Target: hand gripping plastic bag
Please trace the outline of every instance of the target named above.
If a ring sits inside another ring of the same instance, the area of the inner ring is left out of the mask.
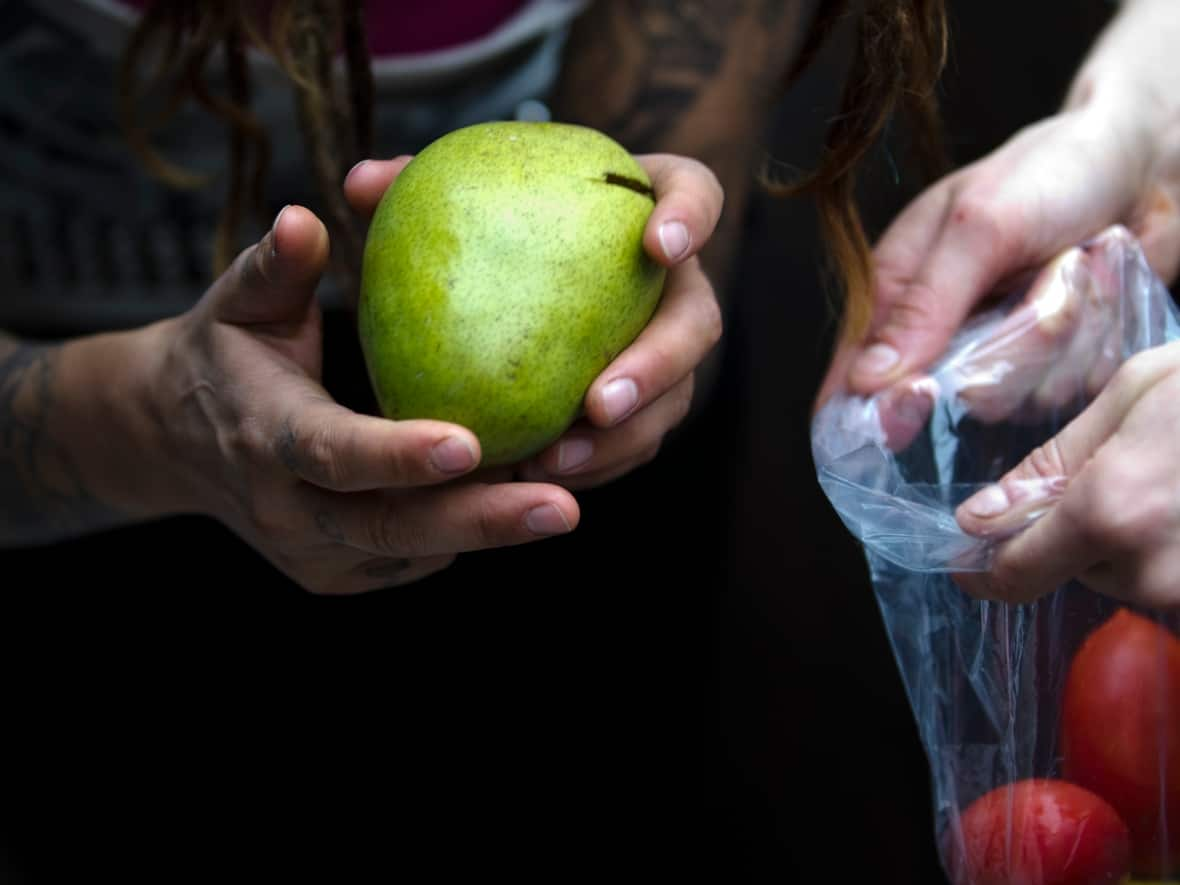
[[[819,483],[842,520],[863,546],[875,595],[929,763],[938,845],[945,871],[954,885],[1071,885],[1180,876],[1180,616],[1134,610],[1076,584],[1050,589],[1033,603],[1015,604],[970,599],[952,580],[951,573],[986,570],[1000,539],[966,535],[954,517],[957,505],[1004,475],[1084,409],[1124,363],[1138,352],[1180,339],[1180,318],[1167,288],[1152,272],[1133,236],[1120,226],[1057,256],[1029,284],[966,323],[933,367],[869,398],[842,393],[829,400],[812,419],[812,444]],[[1045,512],[1029,512],[1025,528]]]

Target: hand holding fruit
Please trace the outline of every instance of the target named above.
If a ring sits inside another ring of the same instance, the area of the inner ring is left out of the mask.
[[[305,589],[326,593],[359,592],[416,580],[447,566],[458,552],[523,543],[572,530],[579,520],[578,504],[566,489],[548,482],[479,482],[480,440],[465,427],[431,419],[396,421],[354,413],[334,402],[321,384],[321,321],[314,291],[327,262],[328,233],[313,214],[295,205],[284,210],[262,242],[244,251],[190,312],[137,333],[150,380],[143,400],[165,461],[168,511],[201,512],[221,520]],[[683,415],[692,393],[692,370],[718,339],[719,311],[710,286],[693,255],[708,239],[721,211],[722,195],[714,177],[702,165],[679,157],[657,156],[642,159],[659,199],[643,232],[643,244],[661,265],[671,265],[658,309],[639,337],[600,374],[585,397],[585,420],[520,472],[540,478],[556,473],[573,476],[570,485],[601,483],[642,463]],[[364,162],[349,175],[344,188],[354,209],[369,215],[407,160]],[[584,453],[589,443],[592,456],[580,465],[570,464],[569,453]]]
[[[396,422],[354,413],[334,402],[321,385],[321,325],[314,289],[327,261],[328,239],[324,225],[308,210],[293,205],[281,212],[268,236],[242,253],[190,312],[147,330],[159,340],[152,350],[161,364],[152,372],[151,407],[178,481],[180,510],[204,512],[221,520],[305,589],[326,593],[351,593],[413,581],[448,565],[458,552],[525,542],[569,531],[578,521],[578,506],[568,492],[554,485],[526,483],[498,484],[445,482],[468,473],[478,464],[479,442],[464,428],[437,421]]]

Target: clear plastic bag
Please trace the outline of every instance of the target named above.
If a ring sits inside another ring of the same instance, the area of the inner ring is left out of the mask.
[[[1059,256],[1018,292],[966,324],[928,373],[906,379],[873,397],[835,395],[815,416],[812,427],[813,454],[820,484],[839,516],[864,547],[873,588],[930,765],[938,844],[947,874],[956,885],[1120,882],[1129,871],[1146,880],[1180,875],[1180,617],[1130,610],[1077,584],[1051,589],[1034,603],[1020,605],[974,600],[957,588],[951,573],[987,570],[999,539],[966,535],[954,517],[957,505],[1001,477],[1087,406],[1125,360],[1143,350],[1180,339],[1180,313],[1127,229],[1115,227]],[[1029,512],[1026,526],[1043,512]]]

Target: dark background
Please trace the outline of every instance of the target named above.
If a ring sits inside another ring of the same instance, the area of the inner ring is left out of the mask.
[[[856,547],[832,514],[814,482],[807,435],[810,401],[824,368],[831,328],[817,269],[820,252],[808,206],[755,199],[731,301],[719,383],[706,405],[651,465],[614,485],[582,495],[583,523],[571,537],[461,558],[447,573],[406,588],[350,599],[308,597],[214,523],[182,518],[36,550],[5,552],[0,607],[4,667],[0,783],[0,883],[177,878],[270,880],[298,871],[328,881],[444,880],[483,873],[517,881],[940,882],[931,826],[926,766]],[[1078,60],[1111,9],[1106,2],[1041,3],[953,2],[954,39],[944,98],[954,159],[967,162],[1057,106]],[[844,59],[838,43],[784,103],[767,142],[774,154],[793,159],[829,112]],[[347,321],[334,318],[328,329],[328,384],[344,399],[356,394],[359,360]],[[911,196],[918,182],[876,175],[865,195],[877,225]]]

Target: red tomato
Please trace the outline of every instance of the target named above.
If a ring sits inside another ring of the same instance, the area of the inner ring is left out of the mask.
[[[1071,664],[1064,695],[1062,731],[1063,776],[1105,798],[1126,822],[1131,835],[1133,871],[1152,876],[1166,876],[1180,871],[1180,641],[1164,627],[1147,618],[1122,609],[1086,639]]]
[[[1054,780],[1025,780],[992,790],[972,803],[961,816],[958,827],[948,833],[948,872],[954,885],[1111,885],[1121,882],[1129,873],[1129,838],[1127,828],[1110,805],[1092,793],[1069,782]]]

